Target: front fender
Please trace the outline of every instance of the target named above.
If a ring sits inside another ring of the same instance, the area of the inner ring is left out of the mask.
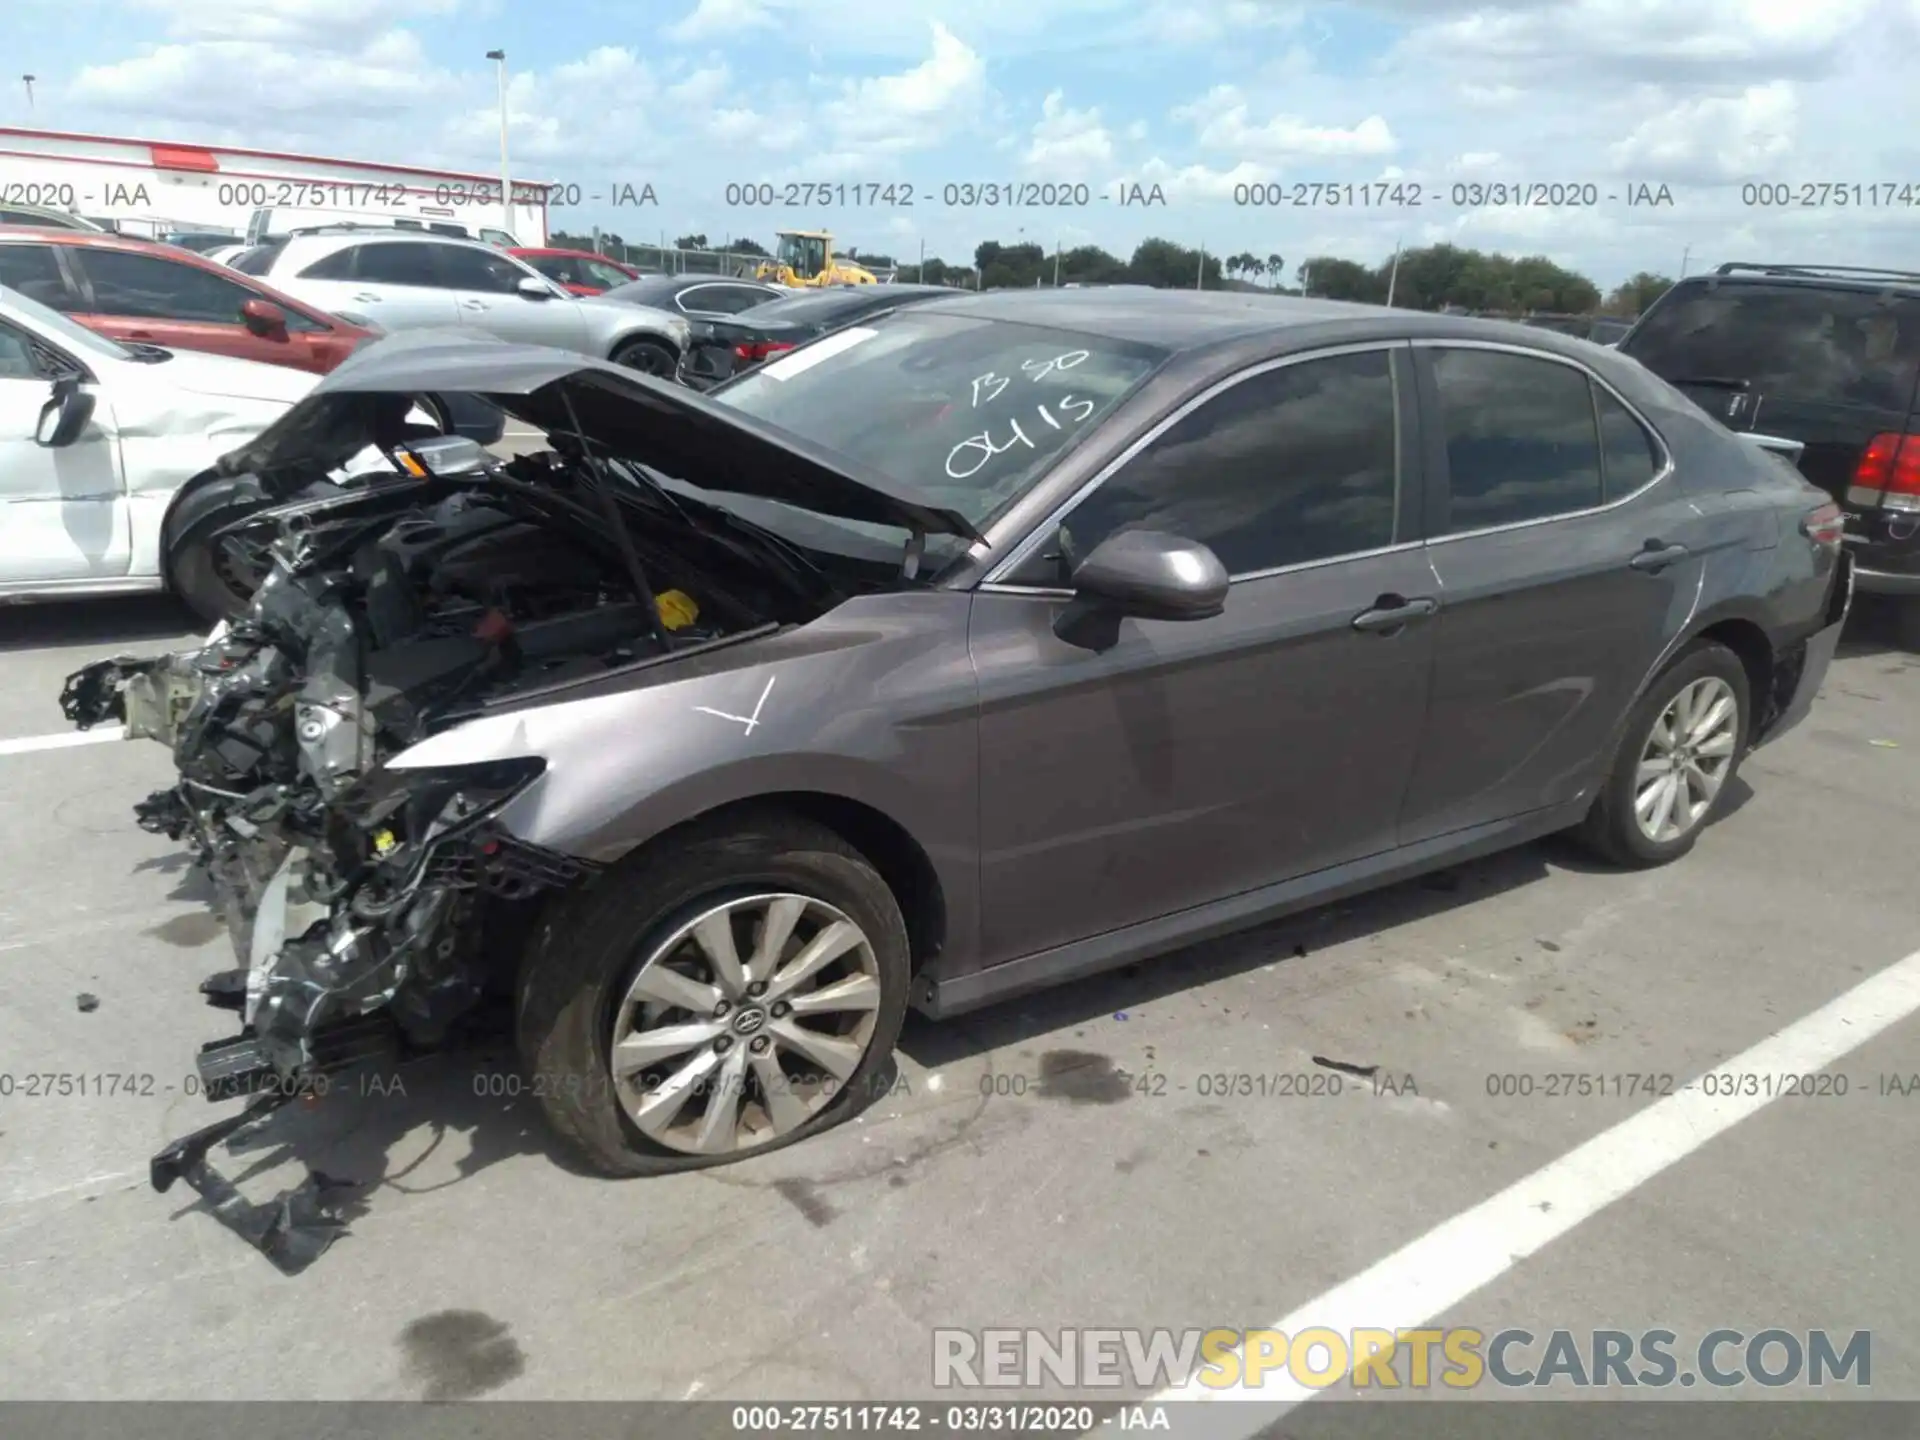
[[[509,833],[536,846],[600,864],[614,861],[674,827],[733,802],[799,793],[851,800],[880,813],[916,839],[938,873],[948,901],[950,953],[970,953],[978,863],[978,696],[965,629],[969,595],[930,591],[862,597],[808,626],[668,661],[618,691],[483,714],[430,737],[387,761],[388,771],[427,769],[536,755],[546,763],[542,775],[499,812],[498,820]]]

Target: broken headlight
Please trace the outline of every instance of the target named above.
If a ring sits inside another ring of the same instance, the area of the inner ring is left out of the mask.
[[[536,756],[463,765],[414,769],[383,768],[372,773],[343,798],[342,806],[365,841],[364,861],[371,864],[418,860],[421,849],[471,832],[536,779],[545,770],[545,761]]]

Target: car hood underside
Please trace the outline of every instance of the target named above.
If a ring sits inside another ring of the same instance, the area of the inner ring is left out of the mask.
[[[981,539],[967,518],[860,464],[679,385],[652,379],[617,364],[559,350],[438,331],[415,331],[385,337],[355,352],[255,441],[222,457],[219,467],[225,474],[272,474],[290,467],[332,469],[369,446],[393,444],[408,396],[420,393],[479,394],[514,418],[547,434],[575,434],[600,452],[647,466],[710,491],[753,496],[848,520],[896,526],[909,531]]]

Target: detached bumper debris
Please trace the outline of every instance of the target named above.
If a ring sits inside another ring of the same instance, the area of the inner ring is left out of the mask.
[[[267,1258],[284,1274],[295,1275],[309,1267],[347,1228],[347,1218],[339,1212],[347,1193],[359,1186],[311,1171],[303,1183],[266,1204],[253,1204],[207,1163],[211,1148],[263,1124],[293,1097],[280,1093],[256,1101],[243,1112],[173,1142],[149,1162],[152,1187],[162,1195],[181,1179],[206,1202],[217,1219]]]

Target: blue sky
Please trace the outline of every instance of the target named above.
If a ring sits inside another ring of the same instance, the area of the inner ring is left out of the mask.
[[[1225,252],[1381,259],[1396,245],[1444,240],[1559,259],[1610,285],[1634,270],[1742,257],[1911,265],[1920,246],[1920,137],[1892,117],[1914,114],[1904,67],[1885,60],[1920,43],[1920,0],[1381,0],[1337,5],[1221,0],[1203,7],[1153,0],[538,0],[5,0],[0,53],[38,76],[32,121],[18,80],[0,78],[0,122],[495,170],[499,159],[494,46],[510,55],[510,148],[516,176],[562,181],[604,195],[616,183],[652,184],[660,206],[634,211],[588,202],[555,220],[645,239],[694,231],[769,239],[776,225],[823,225],[863,249],[964,258],[981,239],[1100,244],[1122,254],[1150,233]],[[1913,186],[1914,205],[1754,207],[1741,188],[1758,181]],[[894,187],[895,205],[729,206],[728,183]],[[1087,187],[1088,203],[1009,209],[944,187],[992,181]],[[1555,183],[1596,205],[1482,206],[1455,185]],[[1159,187],[1164,206],[1119,208],[1110,198],[1126,186]],[[1638,208],[1607,197],[1665,184],[1673,204]],[[1304,203],[1237,205],[1236,185]],[[1331,201],[1349,183],[1386,202],[1362,207]]]

